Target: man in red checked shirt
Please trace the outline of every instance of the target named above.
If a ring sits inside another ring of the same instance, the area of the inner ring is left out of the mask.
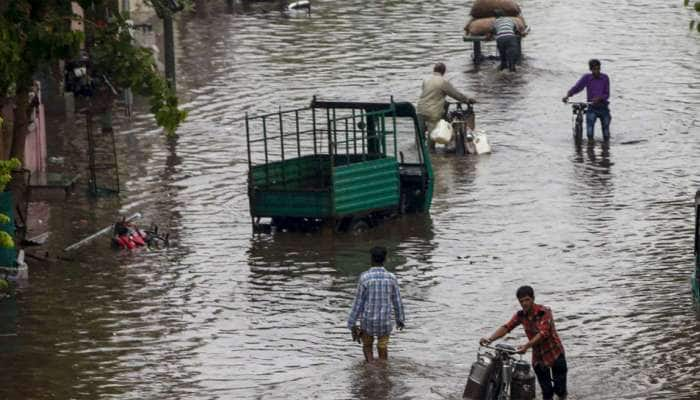
[[[529,286],[523,286],[517,289],[516,295],[523,310],[517,312],[506,324],[500,327],[489,337],[480,339],[480,345],[488,345],[493,341],[504,336],[518,325],[522,324],[528,339],[527,343],[517,347],[518,352],[524,353],[532,347],[532,363],[541,388],[544,400],[552,400],[555,393],[560,400],[567,398],[566,382],[567,378],[567,366],[563,346],[556,330],[551,309],[547,307],[534,302],[535,297],[533,288]]]

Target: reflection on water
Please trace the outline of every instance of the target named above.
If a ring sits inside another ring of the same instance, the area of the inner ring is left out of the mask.
[[[392,390],[394,386],[391,375],[392,364],[378,362],[370,364],[363,363],[357,366],[351,389],[352,398],[371,400],[369,399],[386,400],[397,397],[392,395]]]
[[[119,198],[88,199],[83,192],[51,209],[52,256],[73,241],[112,223],[117,215],[138,211],[172,235],[178,246],[151,252],[115,253],[99,240],[68,256],[73,262],[32,263],[31,282],[1,326],[17,336],[0,336],[0,365],[8,366],[0,376],[0,399],[93,398],[271,399],[298,398],[436,399],[459,398],[480,338],[519,309],[513,293],[523,283],[534,285],[539,302],[552,306],[567,353],[572,399],[697,399],[699,387],[700,318],[691,303],[688,277],[692,268],[692,197],[700,183],[697,173],[698,153],[697,38],[683,30],[681,5],[663,7],[654,2],[561,2],[531,1],[522,5],[533,33],[524,40],[525,59],[517,74],[499,73],[493,61],[476,68],[469,62],[470,50],[459,38],[467,13],[466,3],[332,1],[314,2],[311,17],[282,14],[275,2],[210,2],[206,18],[184,18],[178,25],[178,88],[190,114],[175,140],[164,139],[143,110],[132,122],[120,121],[117,140],[121,152],[123,192]],[[477,157],[434,154],[435,194],[430,214],[398,217],[360,236],[313,233],[251,234],[247,192],[244,114],[307,105],[314,94],[327,99],[416,101],[422,80],[436,61],[445,61],[451,83],[476,98],[477,128],[487,133],[494,153]],[[369,249],[376,244],[389,248],[387,267],[398,275],[407,315],[407,329],[392,336],[389,365],[368,367],[344,326],[360,273],[369,266]],[[595,56],[612,79],[613,134],[610,145],[572,147],[570,109],[559,100]],[[51,148],[63,151],[73,171],[85,171],[82,118],[55,123],[62,133]],[[513,332],[512,344],[523,340],[522,332]]]

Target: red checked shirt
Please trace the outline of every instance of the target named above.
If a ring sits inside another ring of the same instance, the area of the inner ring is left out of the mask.
[[[543,364],[547,366],[552,366],[554,362],[564,351],[563,346],[555,328],[554,320],[551,309],[545,306],[533,304],[533,317],[529,319],[524,311],[518,311],[504,326],[509,332],[521,323],[529,340],[533,338],[539,333],[543,337],[540,341],[532,347],[532,365]]]

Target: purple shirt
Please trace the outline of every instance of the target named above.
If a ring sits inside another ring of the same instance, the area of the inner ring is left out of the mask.
[[[602,99],[604,104],[608,103],[610,88],[609,77],[602,72],[598,78],[594,78],[592,73],[588,73],[583,75],[577,83],[568,91],[567,96],[569,97],[574,95],[586,88],[587,90],[587,101],[591,103],[594,98],[599,97]]]

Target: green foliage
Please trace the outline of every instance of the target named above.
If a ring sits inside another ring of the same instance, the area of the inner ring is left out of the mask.
[[[0,160],[0,192],[4,191],[5,187],[12,180],[11,171],[21,168],[21,163],[16,157],[9,160]],[[12,237],[6,232],[0,230],[0,247],[7,248],[14,248],[15,245]],[[0,213],[0,223],[8,223],[11,221],[8,215]]]
[[[0,160],[0,192],[4,191],[5,188],[12,178],[11,171],[21,168],[21,162],[17,158],[13,158],[9,160]]]
[[[0,96],[13,95],[19,90],[29,90],[32,77],[42,65],[75,58],[79,54],[80,45],[86,38],[82,32],[71,32],[69,23],[74,17],[69,0],[11,0],[7,2],[0,0],[0,13]],[[120,17],[105,26],[90,20],[89,11],[84,24],[88,38],[92,65],[97,77],[106,76],[114,86],[121,89],[131,88],[138,94],[149,98],[152,112],[158,124],[164,128],[166,134],[172,135],[186,116],[186,112],[178,109],[178,100],[174,91],[170,89],[155,67],[155,63],[151,51],[134,46],[124,20]],[[92,10],[111,3],[103,0],[78,0],[84,10]]]
[[[150,104],[150,111],[154,114],[157,124],[163,127],[168,136],[173,135],[180,124],[186,118],[187,112],[178,109],[178,99],[174,90],[169,87],[166,81],[157,70],[154,58],[151,50],[134,46],[126,24],[122,17],[118,17],[101,29],[96,29],[94,33],[94,44],[90,52],[94,74],[98,76],[104,74],[114,84],[122,88],[132,88],[135,93],[149,98]]]
[[[689,22],[689,30],[693,31],[694,27],[700,34],[700,21],[697,21],[694,19]],[[700,1],[695,1],[693,5],[693,9],[697,12],[700,13]],[[684,6],[688,8],[690,4],[690,0],[684,0]]]
[[[157,124],[163,127],[167,136],[174,136],[176,130],[180,123],[184,121],[187,116],[187,112],[178,108],[178,99],[173,89],[169,87],[164,79],[158,75],[159,80],[152,82],[153,91],[150,100],[151,111],[155,116]]]
[[[0,300],[12,297],[16,295],[17,287],[17,283],[10,280],[6,278],[0,278]]]
[[[4,231],[0,230],[0,247],[5,248],[14,248],[15,246],[14,240],[10,234]]]
[[[0,15],[0,96],[8,96],[12,93],[19,73],[20,55],[20,51],[18,43],[15,39],[13,30],[7,20]]]
[[[170,8],[172,2],[165,0],[145,0],[145,3],[153,7],[156,12],[160,18],[163,18],[163,14],[168,14],[172,16],[175,11]],[[191,0],[175,0],[175,2],[179,8],[185,11],[191,11],[194,6],[194,2]]]
[[[8,281],[2,278],[0,278],[0,295],[4,295],[9,293],[11,288]]]
[[[31,78],[41,65],[53,62],[59,59],[67,58],[78,51],[82,38],[82,34],[70,31],[69,21],[72,15],[69,0],[11,0],[4,9],[4,13],[0,16],[2,29],[0,34],[4,40],[0,41],[0,86],[0,90],[9,91],[13,88],[18,89],[25,89],[31,86]],[[5,56],[10,57],[6,61]]]

